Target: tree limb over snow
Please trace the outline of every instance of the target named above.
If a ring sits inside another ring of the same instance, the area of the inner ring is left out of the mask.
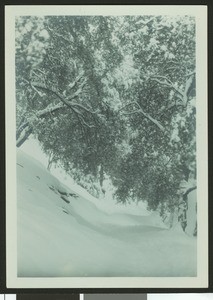
[[[86,112],[90,114],[96,114],[96,111],[92,111],[91,109],[87,108],[80,104],[70,101],[72,99],[76,98],[82,92],[84,84],[86,83],[85,79],[80,85],[80,88],[69,97],[65,97],[63,94],[59,93],[56,89],[48,87],[44,84],[37,82],[29,82],[32,88],[41,96],[43,96],[39,90],[39,89],[46,93],[50,93],[57,97],[61,102],[53,106],[49,105],[45,108],[43,110],[39,111],[34,116],[40,118],[50,113],[52,113],[65,107],[65,106],[69,107],[76,116],[81,126],[91,128],[96,127],[88,123],[83,115],[82,111]],[[19,148],[29,136],[33,130],[28,120],[23,120],[23,121],[18,128],[16,134],[17,142],[16,144]],[[72,84],[71,89],[79,82],[83,75],[82,72]]]
[[[144,111],[140,105],[135,101],[126,105],[121,109],[123,109],[128,106],[132,105],[136,105],[138,108],[138,109],[131,112],[126,112],[123,114],[128,115],[129,115],[137,113],[140,113],[148,119],[158,127],[161,131],[165,133],[166,130],[165,129],[161,123],[149,115],[148,113],[144,112]]]
[[[46,87],[45,85],[38,83],[33,83],[33,85],[37,88],[39,88],[49,93],[51,93],[55,95],[59,100],[67,106],[71,108],[73,111],[73,109],[75,106],[83,110],[84,110],[89,113],[94,114],[97,112],[93,111],[92,111],[89,109],[80,104],[73,102],[69,101],[72,99],[76,98],[82,91],[82,89],[81,88],[75,92],[74,92],[72,96],[68,97],[65,97],[60,93],[54,89],[49,87]]]
[[[178,97],[182,100],[182,99],[184,95],[184,93],[179,89],[165,76],[155,75],[157,76],[154,76],[150,77],[150,81],[151,80],[158,82],[158,83],[168,87],[174,90],[178,93]],[[162,79],[163,79],[163,81],[159,80]]]
[[[188,93],[193,83],[194,79],[194,74],[193,74],[186,80],[185,89],[183,95],[183,103],[185,107],[187,105],[188,97]]]
[[[186,107],[188,100],[188,94],[191,87],[195,78],[195,71],[194,71],[184,76],[189,79],[186,80],[184,91],[182,91],[171,82],[172,81],[165,76],[156,75],[149,78],[152,80],[159,83],[160,84],[172,89],[177,92],[177,95],[182,102],[184,107]],[[163,80],[160,80],[161,79]]]
[[[60,93],[54,89],[49,87],[47,87],[44,85],[39,83],[35,83],[33,84],[37,86],[36,87],[41,89],[49,93],[51,93],[55,95],[63,104],[70,108],[77,117],[81,125],[81,126],[85,126],[89,128],[92,128],[96,126],[87,123],[84,117],[80,111],[75,108],[78,108],[86,112],[91,114],[95,114],[96,112],[97,111],[93,111],[88,108],[87,108],[80,104],[74,102],[68,101],[78,96],[82,91],[82,87],[74,93],[73,94],[71,97],[67,98],[65,97]]]

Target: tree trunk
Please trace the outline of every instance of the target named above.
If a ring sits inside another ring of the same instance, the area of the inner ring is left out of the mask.
[[[99,180],[101,188],[103,187],[104,174],[103,165],[101,165],[99,175],[100,175],[100,179]]]
[[[24,129],[22,132],[21,131],[18,137],[16,142],[16,146],[19,147],[26,141],[31,134],[33,130],[31,129],[33,128],[29,127],[29,125],[25,128]]]
[[[188,201],[188,197],[189,193],[190,193],[198,187],[194,186],[192,187],[187,189],[185,193],[184,194],[180,196],[180,200],[178,210],[178,220],[180,223],[183,230],[184,231],[186,230],[187,224],[187,219]],[[193,235],[196,235],[197,229],[195,227]]]
[[[16,132],[16,146],[19,147],[24,143],[33,131],[33,129],[29,123],[30,122],[26,121],[24,123],[25,118],[23,118],[22,121],[21,125],[18,128]],[[51,107],[52,106],[48,106],[44,109],[38,112],[36,115],[38,118],[42,118],[51,113],[62,110],[64,107],[63,103],[60,103],[56,105]]]

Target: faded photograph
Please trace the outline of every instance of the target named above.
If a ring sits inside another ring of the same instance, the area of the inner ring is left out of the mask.
[[[17,168],[17,276],[26,278],[43,277],[197,277],[197,235],[199,228],[197,221],[196,102],[196,22],[194,17],[189,15],[160,15],[86,16],[61,15],[55,16],[16,16],[15,23],[16,123]]]
[[[127,293],[123,294],[119,294],[115,293],[113,294],[84,294],[82,300],[147,300],[147,294],[129,294]]]
[[[209,300],[213,299],[213,294],[211,293],[179,293],[174,294],[147,294],[147,300],[195,300]]]
[[[0,300],[16,300],[16,294],[0,294]]]

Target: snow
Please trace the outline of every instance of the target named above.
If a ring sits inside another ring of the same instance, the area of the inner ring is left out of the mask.
[[[120,204],[116,204],[112,196],[113,190],[111,184],[108,180],[103,180],[103,186],[106,192],[104,198],[97,199],[90,194],[83,188],[77,184],[75,182],[63,169],[53,164],[50,171],[52,175],[54,175],[59,181],[63,182],[68,186],[72,186],[72,190],[74,191],[83,197],[88,199],[101,209],[109,213],[115,212],[124,213],[130,213],[137,215],[146,215],[150,213],[146,209],[146,205],[142,202],[131,204],[132,205],[126,204],[127,205]],[[21,150],[32,157],[39,161],[46,169],[48,165],[48,156],[45,155],[40,146],[37,140],[33,138],[30,138],[22,145]]]
[[[142,206],[142,213],[136,215],[130,210],[119,210],[111,213],[95,203],[94,199],[86,196],[79,195],[73,188],[72,184],[66,185],[54,176],[39,162],[19,149],[17,155],[17,197],[18,203],[17,207],[18,215],[18,277],[81,277],[85,276],[100,277],[144,276],[148,277],[181,276],[196,276],[196,238],[190,237],[177,228],[170,230],[166,229],[160,218],[156,213],[148,214]]]

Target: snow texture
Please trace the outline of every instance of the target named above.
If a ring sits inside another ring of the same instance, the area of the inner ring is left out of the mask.
[[[147,277],[196,276],[196,238],[186,235],[178,225],[169,231],[156,213],[152,214],[139,215],[121,212],[111,213],[102,210],[87,198],[80,196],[70,187],[64,185],[57,179],[39,162],[18,149],[17,156],[18,240],[18,277],[81,277],[85,276],[96,277]]]

